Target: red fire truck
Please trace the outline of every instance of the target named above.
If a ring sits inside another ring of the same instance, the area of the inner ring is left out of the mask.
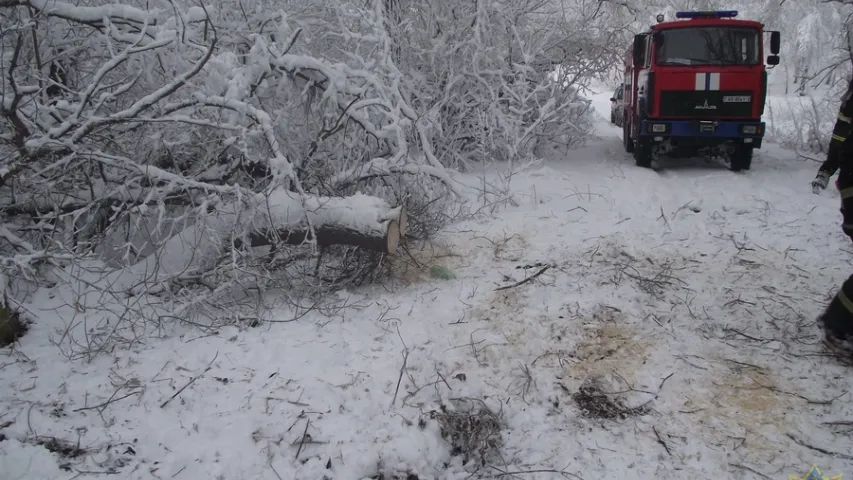
[[[623,140],[626,151],[634,155],[637,166],[650,168],[654,155],[693,156],[704,150],[728,158],[732,171],[748,170],[751,166],[753,149],[761,147],[766,125],[761,120],[764,110],[767,91],[767,73],[764,60],[764,33],[770,33],[770,54],[765,63],[772,66],[779,65],[780,32],[765,31],[762,23],[735,19],[737,11],[698,12],[677,12],[675,21],[665,21],[662,15],[657,16],[658,23],[642,34],[636,35],[625,59]]]

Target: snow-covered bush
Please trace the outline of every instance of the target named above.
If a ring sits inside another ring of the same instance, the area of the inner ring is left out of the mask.
[[[131,6],[92,0],[76,4],[39,0],[1,1],[3,152],[0,192],[2,265],[10,278],[27,279],[29,288],[58,283],[75,284],[74,315],[103,302],[105,292],[126,311],[148,308],[155,319],[192,316],[192,307],[232,301],[234,291],[280,285],[293,296],[324,291],[332,284],[364,280],[407,233],[423,238],[461,211],[471,192],[456,178],[456,172],[484,162],[529,160],[538,144],[575,142],[587,131],[586,107],[577,91],[601,66],[596,53],[601,35],[586,26],[584,11],[567,16],[548,2],[485,0],[470,2],[387,0],[353,1],[311,0],[229,2],[207,5],[172,2]],[[119,315],[115,310],[88,320],[89,328]]]
[[[767,123],[767,139],[784,147],[806,153],[816,154],[825,153],[828,147],[840,101],[837,96],[820,95],[792,96],[769,96],[765,112],[765,119]]]
[[[578,98],[578,86],[587,81],[593,68],[583,65],[577,53],[590,41],[584,37],[590,31],[579,24],[582,14],[566,19],[551,3],[526,1],[509,2],[492,0],[462,3],[433,0],[422,1],[398,0],[392,2],[394,59],[412,82],[412,104],[419,113],[436,148],[435,155],[446,165],[465,170],[475,163],[493,160],[521,160],[531,157],[537,142],[582,136],[588,126],[582,117],[587,105]]]

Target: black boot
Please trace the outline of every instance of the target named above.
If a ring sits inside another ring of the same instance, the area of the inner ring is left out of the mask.
[[[824,312],[818,319],[818,323],[824,329],[824,345],[835,353],[853,359],[853,304],[850,300],[853,296],[853,275],[843,285]]]
[[[835,354],[842,357],[846,357],[853,361],[853,342],[850,338],[838,333],[837,331],[825,327],[822,341],[824,346]],[[822,321],[822,317],[818,319]]]

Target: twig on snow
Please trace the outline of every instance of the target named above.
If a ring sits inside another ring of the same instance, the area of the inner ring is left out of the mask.
[[[81,407],[71,411],[75,412],[79,412],[89,410],[97,410],[99,414],[102,413],[105,408],[111,404],[127,398],[134,395],[142,394],[144,390],[136,390],[124,395],[119,397],[114,397],[121,389],[119,388],[110,398],[103,402],[99,404],[92,406]]]
[[[661,215],[658,218],[658,220],[662,219],[663,220],[666,227],[667,228],[671,230],[671,228],[665,214],[663,209],[661,205],[660,210]]]
[[[394,394],[390,407],[393,408],[394,405],[398,396],[400,386],[402,381],[403,375],[406,369],[407,364],[407,360],[410,352],[399,330],[399,326],[397,326],[397,332],[400,339],[402,343],[404,348],[403,357],[403,362],[400,370],[399,375]]]
[[[438,384],[444,383],[452,392],[452,389],[449,384],[441,373],[437,372],[439,379],[419,386],[413,381],[414,390],[409,392],[402,400],[402,405],[407,406],[412,406],[407,403],[409,399],[413,398],[421,391],[426,388],[431,387],[435,387],[438,393]]]
[[[757,384],[772,391],[796,397],[801,399],[805,401],[809,404],[820,405],[831,405],[834,401],[848,393],[849,392],[845,391],[838,395],[834,397],[827,400],[814,400],[797,393],[789,392],[782,390],[772,386],[766,386],[759,383]]]
[[[633,410],[638,410],[643,409],[649,405],[653,401],[659,398],[659,396],[666,381],[674,375],[674,373],[670,373],[670,374],[663,378],[656,393],[655,393],[653,398],[650,399],[646,402],[637,407],[630,409]]]
[[[218,357],[218,350],[214,357],[208,364],[204,370],[198,375],[189,380],[184,386],[177,391],[169,398],[163,402],[160,406],[160,408],[164,408],[175,398],[212,368],[212,364]]]
[[[670,374],[663,378],[660,384],[659,383],[658,394],[659,394],[663,387],[666,381],[674,375],[674,373],[670,373]]]
[[[394,395],[390,406],[393,407],[396,402],[403,376],[406,369],[408,356],[409,356],[409,351],[407,348],[404,352],[403,361],[399,374],[398,379],[396,386]]]
[[[685,209],[689,209],[694,212],[697,213],[701,210],[700,209],[696,207],[691,207],[692,200],[686,203],[680,207],[673,213],[671,218],[673,219],[677,216],[679,212]]]
[[[609,395],[619,395],[631,392],[643,393],[651,395],[653,396],[649,400],[635,407],[625,408],[618,405],[613,406],[618,409],[618,413],[624,415],[632,415],[638,413],[644,412],[648,406],[655,400],[659,398],[662,389],[666,381],[675,374],[671,373],[662,379],[656,392],[637,389],[623,377],[614,371],[615,375],[628,385],[629,390],[625,391],[606,392],[601,391],[590,393],[594,396],[599,396],[603,398]]]
[[[517,287],[524,284],[529,282],[535,279],[547,271],[552,265],[547,265],[541,269],[536,273],[524,279],[513,284],[501,287],[496,288],[495,291],[499,291]]]
[[[744,300],[742,300],[739,295],[739,297],[724,304],[724,307],[728,307],[737,304],[743,304],[752,306],[756,306],[758,304],[757,303]]]
[[[724,359],[724,360],[735,364],[740,366],[752,368],[758,370],[765,370],[765,368],[760,366],[748,363],[738,361],[730,359]]]
[[[283,480],[283,479],[272,464],[272,458],[268,459],[268,465],[279,480]]]
[[[441,380],[448,388],[448,389],[452,391],[453,390],[449,383],[446,379],[444,375],[437,371],[436,373]]]
[[[771,479],[771,477],[760,472],[747,466],[739,464],[729,463],[730,466],[744,470],[746,470],[757,475],[758,475],[763,478],[770,479]]]
[[[524,364],[519,365],[520,376],[519,374],[520,380],[518,381],[513,381],[513,384],[520,383],[519,388],[520,394],[522,401],[526,401],[526,398],[525,398],[534,382],[532,374],[528,365]]]
[[[771,340],[754,337],[742,332],[739,330],[732,328],[728,327],[723,329],[724,330],[738,335],[753,341],[764,343],[769,343],[775,340]]]
[[[830,451],[820,447],[818,447],[808,444],[789,433],[786,435],[799,445],[808,449],[827,455],[850,460],[853,460],[853,456],[837,452]]]
[[[744,241],[740,243],[736,240],[734,234],[730,234],[729,238],[732,242],[737,250],[738,250],[737,254],[739,254],[743,252],[744,251],[753,251],[756,249],[746,247],[746,238],[744,238]]]
[[[299,454],[300,454],[306,440],[307,431],[310,425],[310,419],[311,418],[307,419],[305,428],[301,437],[299,445],[296,454],[295,458],[298,460]]]
[[[846,426],[853,426],[853,420],[847,420],[845,421],[839,421],[823,422],[824,425]]]
[[[675,282],[685,283],[673,275],[673,268],[669,262],[659,266],[662,268],[651,277],[643,275],[637,267],[628,264],[617,262],[615,265],[617,268],[614,275],[613,283],[618,286],[623,275],[637,282],[637,286],[644,292],[662,301],[666,287],[675,285]]]
[[[823,424],[829,426],[839,433],[849,434],[853,433],[853,421],[839,421],[823,422]]]
[[[500,473],[490,475],[490,478],[500,478],[506,476],[513,476],[526,474],[545,473],[553,473],[561,475],[568,478],[573,478],[583,480],[582,477],[564,470],[548,469],[519,470],[513,471],[504,470],[498,467],[489,464],[488,467],[498,471]]]
[[[653,425],[652,429],[656,437],[659,444],[663,446],[667,453],[671,456],[672,454],[666,442],[664,441],[659,433]]]

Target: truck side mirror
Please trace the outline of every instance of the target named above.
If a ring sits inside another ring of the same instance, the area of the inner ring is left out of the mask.
[[[610,99],[611,102],[615,102],[617,101],[616,98],[612,97]]]
[[[774,66],[779,64],[780,62],[780,57],[777,55],[772,55],[767,57],[767,64],[770,65]]]
[[[774,55],[778,55],[780,51],[780,45],[781,39],[779,31],[772,31],[770,38],[770,52]]]
[[[642,34],[634,35],[633,48],[633,61],[634,65],[645,65],[645,43],[646,35]]]

